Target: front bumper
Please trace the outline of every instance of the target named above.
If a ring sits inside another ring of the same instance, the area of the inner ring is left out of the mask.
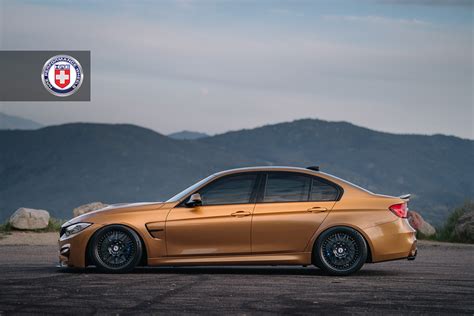
[[[88,242],[93,234],[101,225],[93,224],[82,231],[74,235],[67,237],[60,236],[58,242],[59,254],[58,252],[59,260],[59,267],[68,267],[85,268],[87,264],[86,260],[87,254],[87,250]]]

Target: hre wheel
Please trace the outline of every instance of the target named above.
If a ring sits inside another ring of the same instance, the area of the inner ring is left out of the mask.
[[[366,242],[362,235],[354,229],[347,227],[335,227],[329,229],[321,234],[315,244],[313,251],[313,258],[314,264],[326,272],[331,275],[348,275],[358,271],[362,267],[366,260],[368,251]]]
[[[90,256],[98,269],[104,272],[108,272],[121,273],[131,271],[139,263],[142,256],[142,244],[139,237],[136,232],[122,225],[111,225],[103,228],[96,232],[92,238],[89,249]]]

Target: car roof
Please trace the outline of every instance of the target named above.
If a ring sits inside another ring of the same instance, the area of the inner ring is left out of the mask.
[[[215,177],[220,177],[226,175],[242,173],[249,172],[276,172],[274,171],[283,172],[289,172],[302,173],[310,175],[315,175],[332,180],[338,179],[338,178],[329,174],[311,169],[301,167],[283,166],[253,166],[251,167],[247,167],[237,168],[225,170],[215,173],[210,176]]]
[[[215,173],[215,175],[220,175],[233,173],[246,172],[268,171],[285,171],[296,172],[313,173],[311,172],[317,173],[316,171],[301,167],[281,166],[255,166],[251,167],[246,167],[230,169],[222,171]]]

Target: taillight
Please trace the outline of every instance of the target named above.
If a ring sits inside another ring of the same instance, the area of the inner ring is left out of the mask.
[[[400,204],[395,204],[389,207],[390,211],[400,218],[406,218],[408,210],[407,203],[398,203]]]

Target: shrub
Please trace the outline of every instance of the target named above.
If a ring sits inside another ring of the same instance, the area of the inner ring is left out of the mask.
[[[444,226],[439,229],[436,234],[432,239],[440,241],[456,242],[465,243],[474,243],[474,236],[467,234],[459,235],[455,233],[455,227],[460,217],[469,212],[474,211],[474,201],[467,201],[461,206],[456,208],[450,215],[444,225]]]
[[[61,226],[65,221],[60,219],[52,218],[50,218],[48,225],[45,229],[39,231],[48,232],[59,232],[61,228]]]
[[[0,224],[0,233],[7,234],[9,234],[12,229],[13,229],[10,223],[8,221],[3,224]]]
[[[49,222],[47,227],[43,229],[30,230],[28,231],[37,232],[59,232],[62,224],[66,221],[54,218],[50,218]],[[11,226],[11,225],[8,221],[3,224],[0,225],[0,233],[7,234],[11,232],[16,230],[15,228]]]

